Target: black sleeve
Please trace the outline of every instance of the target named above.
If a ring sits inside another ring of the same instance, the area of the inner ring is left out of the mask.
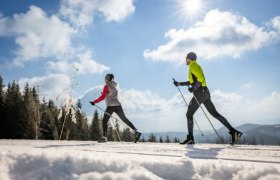
[[[182,86],[189,86],[190,84],[190,82],[188,81],[186,82],[180,82],[179,84]]]

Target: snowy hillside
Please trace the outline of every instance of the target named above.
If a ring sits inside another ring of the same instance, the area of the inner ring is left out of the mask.
[[[259,146],[237,145],[233,147],[229,145],[205,144],[197,144],[193,146],[186,146],[175,144],[134,143],[112,142],[102,144],[91,141],[52,141],[18,140],[0,140],[0,180],[13,179],[27,180],[36,179],[136,179],[216,179],[274,179],[272,180],[280,179],[280,146]]]
[[[243,134],[242,140],[246,139],[248,143],[253,141],[257,144],[268,145],[280,145],[280,126],[279,124],[271,125],[267,125],[249,124],[244,124],[235,128],[239,129]],[[228,135],[228,131],[225,127],[223,127],[217,130],[221,136],[227,137]],[[215,134],[213,133],[212,137],[214,136]],[[203,141],[201,142],[206,142],[204,141]]]
[[[242,144],[249,144],[251,143],[263,145],[280,145],[280,124],[270,125],[248,124],[244,124],[237,127],[235,128],[239,130],[243,133],[243,135],[241,139]],[[194,130],[194,133],[195,141],[201,143],[216,143],[218,138],[217,137],[216,133],[211,130],[203,130],[203,131],[204,136],[201,136],[201,134],[198,130]],[[168,134],[168,137],[172,140],[176,137],[180,139],[181,141],[185,139],[187,134],[187,132],[153,132],[153,133],[157,138],[162,137],[164,140]],[[227,129],[224,127],[222,127],[217,130],[220,136],[224,137],[226,142],[230,142],[230,136]],[[151,133],[143,133],[142,137],[143,137],[147,140],[149,137]]]

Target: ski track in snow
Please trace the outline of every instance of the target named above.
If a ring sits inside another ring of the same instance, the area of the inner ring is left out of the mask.
[[[0,180],[13,179],[18,180],[47,179],[120,179],[176,179],[236,179],[263,179],[280,180],[280,146],[225,145],[217,144],[197,144],[188,146],[170,143],[133,143],[117,142],[99,143],[92,141],[64,141],[8,140],[0,140]]]

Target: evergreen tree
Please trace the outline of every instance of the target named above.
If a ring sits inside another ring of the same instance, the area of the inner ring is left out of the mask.
[[[67,109],[66,107],[65,112],[66,117],[63,130],[64,134],[65,132],[64,136],[66,140],[75,140],[77,139],[76,135],[78,134],[77,131],[78,131],[76,126],[75,123],[74,121],[73,123],[73,115],[75,118],[75,112],[72,111],[75,111],[71,108],[72,109]]]
[[[124,132],[121,132],[119,123],[116,119],[115,124],[116,128],[114,132],[115,132],[115,136],[118,140],[118,136],[121,137],[122,137],[122,134]],[[120,139],[123,140],[122,138]]]
[[[97,110],[95,110],[94,113],[92,122],[90,126],[90,139],[94,141],[96,141],[100,139],[102,135],[101,125],[99,117]]]
[[[170,139],[168,135],[167,134],[165,141],[165,143],[170,143]]]
[[[41,115],[40,122],[40,126],[39,131],[40,139],[51,140],[55,139],[54,138],[54,133],[53,135],[54,126],[53,128],[54,122],[53,115],[51,114],[51,110],[47,102],[43,98],[43,103],[41,105],[40,111]]]
[[[32,92],[33,99],[34,103],[33,113],[34,113],[33,119],[34,123],[33,123],[35,127],[35,139],[39,139],[39,135],[40,131],[39,132],[40,122],[40,104],[39,95],[35,87],[33,87]]]
[[[162,138],[162,136],[160,136],[159,141],[161,143],[163,143],[164,142]]]
[[[134,141],[134,139],[133,135],[130,130],[129,128],[125,128],[122,133],[122,137],[121,135],[122,139],[121,137],[122,141],[128,142],[130,142]]]
[[[4,87],[2,76],[0,76],[0,125],[1,123],[0,128],[0,138],[4,138],[6,137],[7,121],[6,116],[5,99],[5,94],[4,89],[5,85]]]
[[[59,110],[60,116],[58,117],[57,124],[58,135],[58,139],[65,139],[67,140],[69,135],[67,131],[68,131],[67,124],[68,126],[67,121],[68,121],[67,118],[69,119],[69,117],[68,112],[69,112],[65,107],[61,107]]]
[[[88,127],[86,115],[83,113],[81,109],[82,109],[82,105],[80,100],[78,100],[76,107],[76,121],[77,123],[76,124],[78,136],[77,134],[77,140],[89,140],[89,127]]]
[[[176,136],[173,141],[175,143],[179,143],[180,141]]]
[[[146,142],[146,140],[144,136],[142,136],[139,141],[140,142]]]
[[[21,117],[23,118],[25,128],[24,129],[24,135],[23,133],[24,138],[29,139],[38,139],[38,127],[40,118],[39,111],[39,102],[38,98],[35,87],[32,92],[31,89],[30,90],[28,83],[27,83],[24,89],[23,104],[23,105],[21,113]]]
[[[115,135],[113,127],[110,125],[108,127],[108,136],[107,134],[108,141],[118,141],[118,139]]]
[[[25,129],[25,124],[22,117],[21,116],[21,109],[23,105],[23,99],[21,94],[20,91],[19,85],[14,81],[11,85],[9,82],[6,94],[6,111],[7,115],[6,120],[7,120],[5,138],[20,139],[24,138],[23,134],[24,134]]]
[[[149,136],[148,142],[157,142],[157,139],[155,134],[151,133]]]
[[[61,123],[60,123],[59,119],[58,115],[59,117],[59,110],[55,105],[54,101],[53,100],[49,100],[48,105],[48,109],[47,113],[49,114],[49,118],[51,119],[49,119],[51,130],[52,128],[53,138],[54,140],[58,140],[59,138],[59,128]]]
[[[66,99],[66,103],[65,105],[61,107],[60,111],[61,115],[59,119],[58,120],[58,126],[57,126],[59,130],[59,138],[61,139],[70,140],[74,140],[78,137],[75,136],[79,133],[77,133],[77,128],[75,124],[76,123],[76,119],[75,112],[71,99]]]

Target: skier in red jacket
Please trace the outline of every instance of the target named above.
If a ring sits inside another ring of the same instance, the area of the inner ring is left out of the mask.
[[[118,92],[116,88],[117,84],[114,80],[114,75],[112,74],[107,74],[105,77],[105,84],[102,93],[102,95],[98,98],[90,103],[94,105],[105,99],[105,100],[107,107],[104,114],[102,122],[103,132],[103,137],[97,142],[107,142],[107,136],[108,122],[110,118],[109,114],[110,115],[111,115],[115,112],[125,124],[129,126],[130,128],[134,130],[135,135],[135,139],[134,142],[136,143],[139,139],[141,135],[141,133],[137,131],[137,130],[133,124],[129,121],[125,115],[123,110],[121,104],[118,99]]]

